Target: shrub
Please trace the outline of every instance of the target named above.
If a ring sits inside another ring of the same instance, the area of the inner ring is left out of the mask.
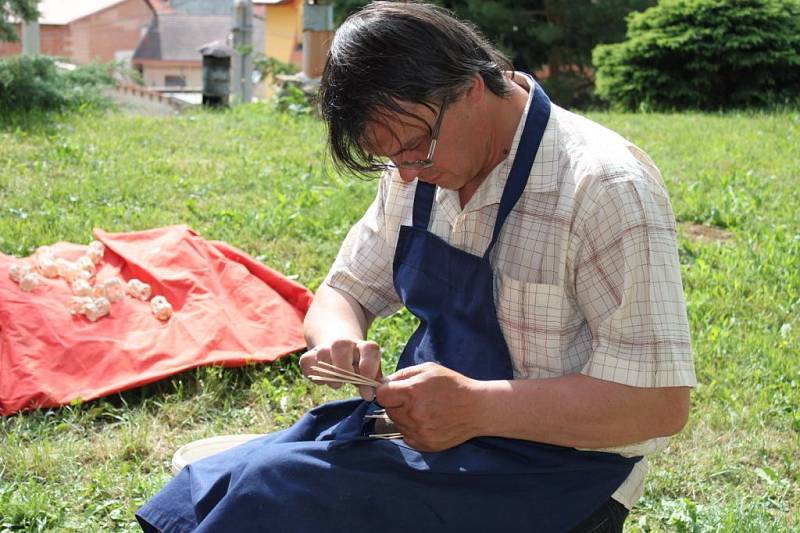
[[[88,65],[69,70],[58,68],[54,57],[21,55],[0,59],[0,113],[25,112],[37,110],[44,111],[58,111],[88,106],[104,106],[110,102],[102,93],[102,89],[114,83],[110,66],[104,65]]]
[[[601,45],[595,48],[593,58],[597,69],[596,90],[598,95],[611,102],[613,107],[630,110],[642,109],[647,110],[693,109],[714,110],[771,106],[797,102],[800,97],[800,2],[796,0],[663,0],[660,4],[641,13],[632,13],[628,18],[627,40],[619,44]]]
[[[290,63],[283,62],[275,58],[264,56],[266,55],[261,54],[254,59],[254,69],[260,73],[262,78],[270,80],[275,78],[275,76],[296,74],[301,69]]]

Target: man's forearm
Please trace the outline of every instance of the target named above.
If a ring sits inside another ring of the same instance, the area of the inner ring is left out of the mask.
[[[581,448],[601,448],[629,444],[660,436],[674,435],[685,425],[689,407],[689,387],[637,388],[600,380],[581,375],[571,375],[556,378],[478,382],[476,396],[479,412],[479,424],[485,428],[486,434]]]
[[[313,347],[339,339],[360,340],[366,338],[366,333],[374,317],[367,311],[354,299],[346,293],[323,284],[317,292],[304,321],[304,334],[309,347]]]

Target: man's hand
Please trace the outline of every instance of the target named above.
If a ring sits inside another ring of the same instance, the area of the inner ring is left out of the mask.
[[[388,377],[377,390],[377,398],[408,444],[421,451],[441,451],[455,446],[480,434],[480,403],[476,393],[479,382],[440,365],[431,362],[403,369]]]
[[[310,368],[320,362],[325,362],[350,371],[354,371],[366,377],[381,381],[382,374],[380,366],[380,348],[378,344],[372,341],[342,339],[326,344],[316,346],[302,355],[300,359],[300,365],[304,376],[314,375],[314,371]],[[363,399],[370,401],[375,398],[375,388],[367,386],[359,386],[359,393]],[[330,383],[331,388],[339,388],[342,384]]]

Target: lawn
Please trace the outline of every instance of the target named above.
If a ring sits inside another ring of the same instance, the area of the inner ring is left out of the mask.
[[[680,249],[698,378],[689,425],[668,450],[653,459],[646,495],[628,520],[628,531],[797,531],[800,525],[800,261],[800,112],[771,114],[681,115],[596,113],[590,116],[631,139],[651,154],[663,172],[681,228]],[[186,222],[206,238],[227,241],[313,289],[320,284],[344,234],[371,201],[376,183],[338,175],[324,156],[324,130],[315,118],[279,113],[264,105],[252,105],[225,112],[198,112],[168,119],[90,114],[36,121],[25,127],[0,126],[0,252],[27,256],[38,246],[61,240],[88,243],[94,226],[110,231],[126,231]],[[144,388],[85,404],[20,414],[0,420],[0,531],[136,531],[132,512],[170,479],[170,455],[179,445],[198,438],[227,433],[262,433],[288,426],[312,405],[354,393],[351,389],[335,393],[312,385],[298,375],[295,355],[275,364],[230,370],[202,368]],[[408,314],[402,313],[377,323],[370,334],[387,348],[390,366],[414,324]]]

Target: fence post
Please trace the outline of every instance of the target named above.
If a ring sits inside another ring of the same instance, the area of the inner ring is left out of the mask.
[[[36,55],[40,54],[40,29],[38,20],[34,20],[28,22],[22,21],[22,53],[28,55]]]
[[[232,79],[232,92],[238,102],[247,103],[252,100],[253,43],[253,8],[250,0],[235,0],[233,8],[233,47],[236,52],[234,56]]]

